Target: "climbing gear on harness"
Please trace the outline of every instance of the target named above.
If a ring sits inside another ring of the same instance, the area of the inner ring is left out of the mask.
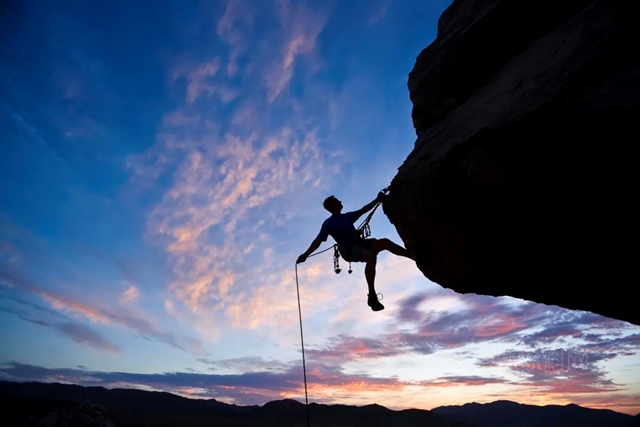
[[[338,246],[336,245],[334,245],[334,270],[336,274],[339,274],[341,271],[341,267],[340,269],[339,264],[338,260],[340,255],[339,253]]]
[[[371,236],[371,232],[369,224],[375,212],[378,207],[382,202],[380,199],[375,205],[369,214],[365,219],[360,225],[356,231],[357,239],[363,240]],[[335,244],[334,247],[334,270],[337,275],[343,270],[339,266],[339,259],[341,254],[339,249],[339,245]],[[349,256],[352,248],[354,244],[356,244],[358,240],[356,240],[347,247],[345,251]],[[385,189],[381,190],[379,194],[387,194],[389,190],[387,186]],[[348,273],[351,274],[352,272],[351,265],[351,261],[348,261],[349,265]],[[344,254],[342,254],[343,259],[346,261]]]

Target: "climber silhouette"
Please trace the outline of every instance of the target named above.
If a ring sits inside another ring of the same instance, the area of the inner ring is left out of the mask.
[[[385,308],[378,300],[374,284],[375,280],[377,256],[380,252],[387,250],[393,254],[415,260],[413,256],[404,248],[386,238],[378,239],[372,238],[362,239],[353,225],[361,216],[375,207],[377,203],[383,200],[385,196],[384,192],[380,192],[377,198],[358,210],[341,214],[343,207],[342,202],[333,196],[330,196],[324,200],[323,205],[332,215],[323,222],[320,232],[305,252],[298,257],[297,263],[302,263],[331,235],[338,245],[340,253],[347,262],[365,262],[365,276],[369,291],[367,304],[374,311],[379,311]]]

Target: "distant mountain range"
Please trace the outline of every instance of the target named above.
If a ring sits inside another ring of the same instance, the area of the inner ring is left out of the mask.
[[[573,404],[563,406],[557,405],[540,406],[520,404],[515,402],[502,400],[486,404],[470,403],[460,406],[443,406],[432,409],[431,411],[450,420],[465,421],[472,423],[478,427],[530,427],[539,426],[548,427],[563,426],[567,427],[576,426],[586,427],[607,426],[640,426],[640,414],[633,416],[609,410],[593,409],[583,407]]]
[[[28,383],[0,382],[0,416],[2,425],[11,426],[24,422],[28,417],[38,417],[53,411],[68,411],[84,400],[104,405],[116,427],[222,426],[246,427],[307,426],[305,404],[289,399],[273,401],[261,406],[242,406],[226,404],[213,399],[205,400],[188,399],[164,392],[153,392],[130,389],[106,389],[102,387],[87,387],[55,383]],[[472,403],[459,406],[441,406],[430,411],[414,409],[395,411],[376,404],[364,406],[309,404],[310,426],[315,427],[446,427],[531,427],[535,426],[552,427],[640,427],[640,414],[633,416],[612,411],[591,409],[573,405],[560,406],[556,405],[538,406],[520,404],[508,401],[498,401],[487,404]]]

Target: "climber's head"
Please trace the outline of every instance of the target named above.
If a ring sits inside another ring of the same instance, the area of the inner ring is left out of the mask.
[[[328,211],[333,214],[339,214],[341,211],[343,207],[341,201],[336,198],[333,195],[326,198],[323,203],[324,208]]]

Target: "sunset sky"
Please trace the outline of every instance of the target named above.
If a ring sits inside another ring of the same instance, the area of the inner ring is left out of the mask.
[[[359,209],[389,184],[416,141],[406,80],[418,53],[434,40],[438,16],[451,2],[438,0],[403,1],[122,1],[3,2],[0,19],[0,379],[15,381],[53,381],[109,387],[135,387],[240,404],[261,404],[286,397],[305,402],[294,264],[297,256],[309,246],[327,215],[321,200],[332,194],[342,200],[346,211]],[[334,274],[331,251],[298,265],[310,402],[362,405],[376,403],[393,409],[422,408],[506,399],[528,404],[576,404],[634,414],[640,412],[640,327],[592,314],[508,298],[456,294],[427,280],[410,260],[380,254],[376,284],[386,310],[373,313],[366,303],[367,291],[362,264],[353,264],[353,273]],[[402,242],[380,208],[370,224],[374,235]],[[571,292],[588,292],[581,284],[566,283]]]

